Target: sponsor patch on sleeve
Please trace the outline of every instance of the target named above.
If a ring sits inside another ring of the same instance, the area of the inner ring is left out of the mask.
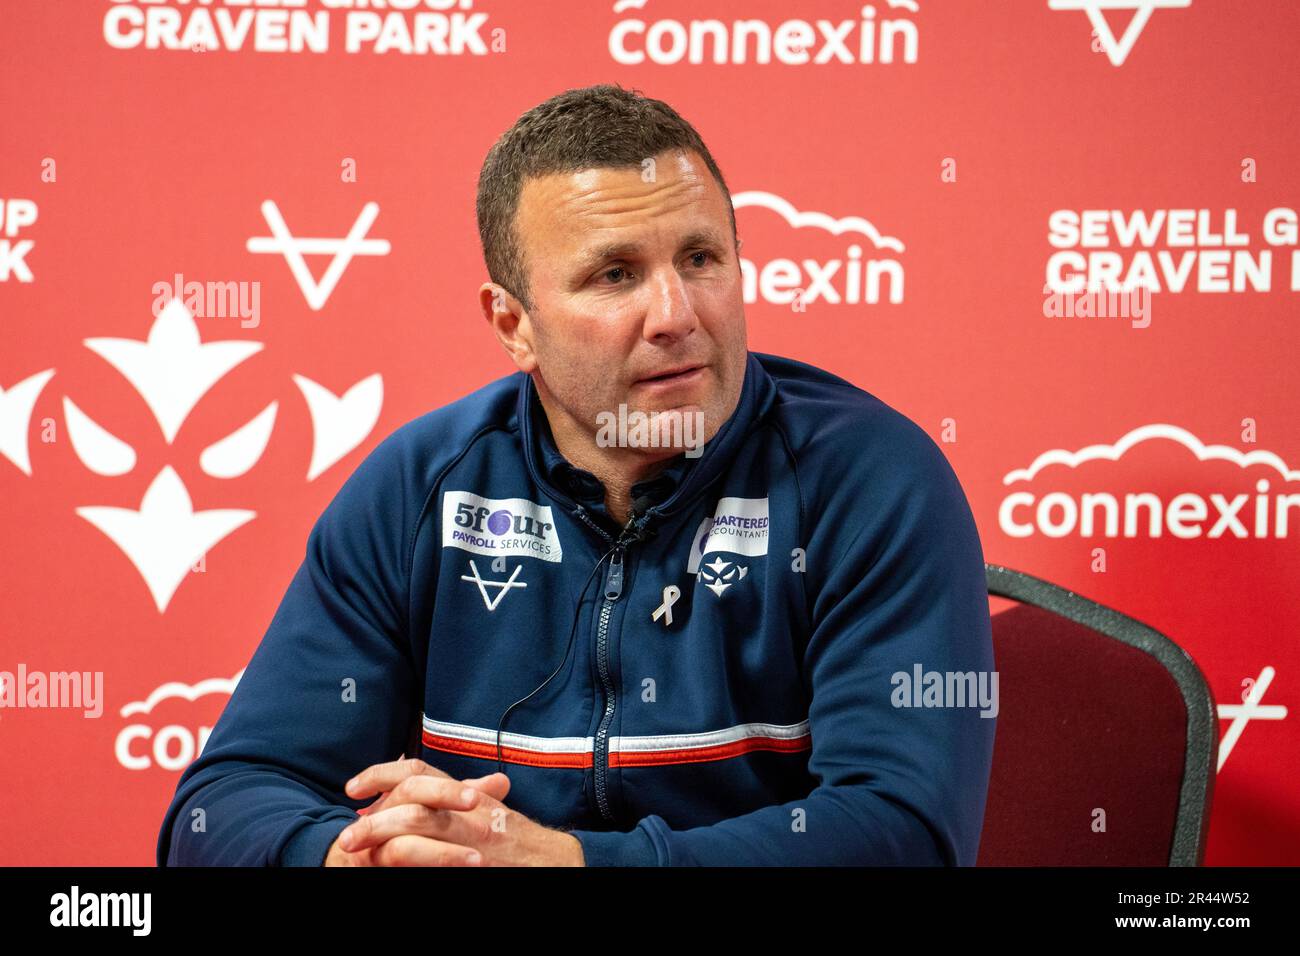
[[[442,520],[442,547],[453,547],[487,556],[526,556],[554,562],[562,561],[562,550],[550,506],[519,498],[495,499],[485,498],[467,491],[445,491],[443,495]]]

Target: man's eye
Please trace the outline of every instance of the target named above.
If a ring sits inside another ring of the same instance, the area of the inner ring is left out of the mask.
[[[611,267],[600,274],[600,279],[607,280],[613,278],[613,284],[622,284],[619,280],[632,274],[623,267]],[[690,258],[698,268],[704,267],[713,257],[712,253],[702,250],[691,254]]]

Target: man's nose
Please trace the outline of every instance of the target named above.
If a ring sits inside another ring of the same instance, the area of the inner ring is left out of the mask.
[[[699,323],[698,317],[692,305],[687,287],[682,278],[673,268],[658,271],[647,285],[649,298],[644,326],[644,336],[648,341],[663,336],[681,338],[693,331]]]

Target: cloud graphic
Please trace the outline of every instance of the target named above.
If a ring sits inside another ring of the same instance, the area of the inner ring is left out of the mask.
[[[834,235],[856,232],[866,237],[878,248],[885,248],[898,252],[904,252],[904,245],[899,239],[882,235],[872,223],[860,216],[849,216],[837,219],[825,213],[814,211],[801,212],[786,200],[774,194],[763,191],[745,191],[732,196],[734,208],[758,207],[765,208],[778,214],[793,228],[815,227],[823,229]]]
[[[1300,471],[1291,470],[1283,460],[1273,452],[1257,450],[1246,453],[1226,445],[1206,445],[1189,431],[1171,424],[1148,424],[1130,431],[1112,445],[1102,444],[1090,445],[1073,452],[1063,449],[1053,449],[1039,455],[1028,468],[1014,470],[1004,475],[1003,484],[1032,480],[1042,468],[1058,463],[1072,468],[1089,461],[1097,460],[1116,461],[1134,447],[1144,442],[1159,439],[1173,440],[1192,452],[1199,461],[1219,460],[1232,462],[1243,468],[1259,464],[1267,465],[1273,468],[1287,481],[1300,480]]]
[[[149,714],[157,704],[166,699],[181,698],[192,702],[203,696],[214,693],[232,694],[243,674],[245,669],[241,669],[231,678],[209,678],[192,685],[188,685],[181,682],[170,682],[162,684],[151,692],[145,701],[134,701],[123,706],[119,714],[124,718],[139,713]]]

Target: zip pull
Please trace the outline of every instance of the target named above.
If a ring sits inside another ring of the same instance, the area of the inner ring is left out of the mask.
[[[623,584],[623,545],[615,549],[605,586],[605,599],[611,601],[617,600],[621,595]]]

